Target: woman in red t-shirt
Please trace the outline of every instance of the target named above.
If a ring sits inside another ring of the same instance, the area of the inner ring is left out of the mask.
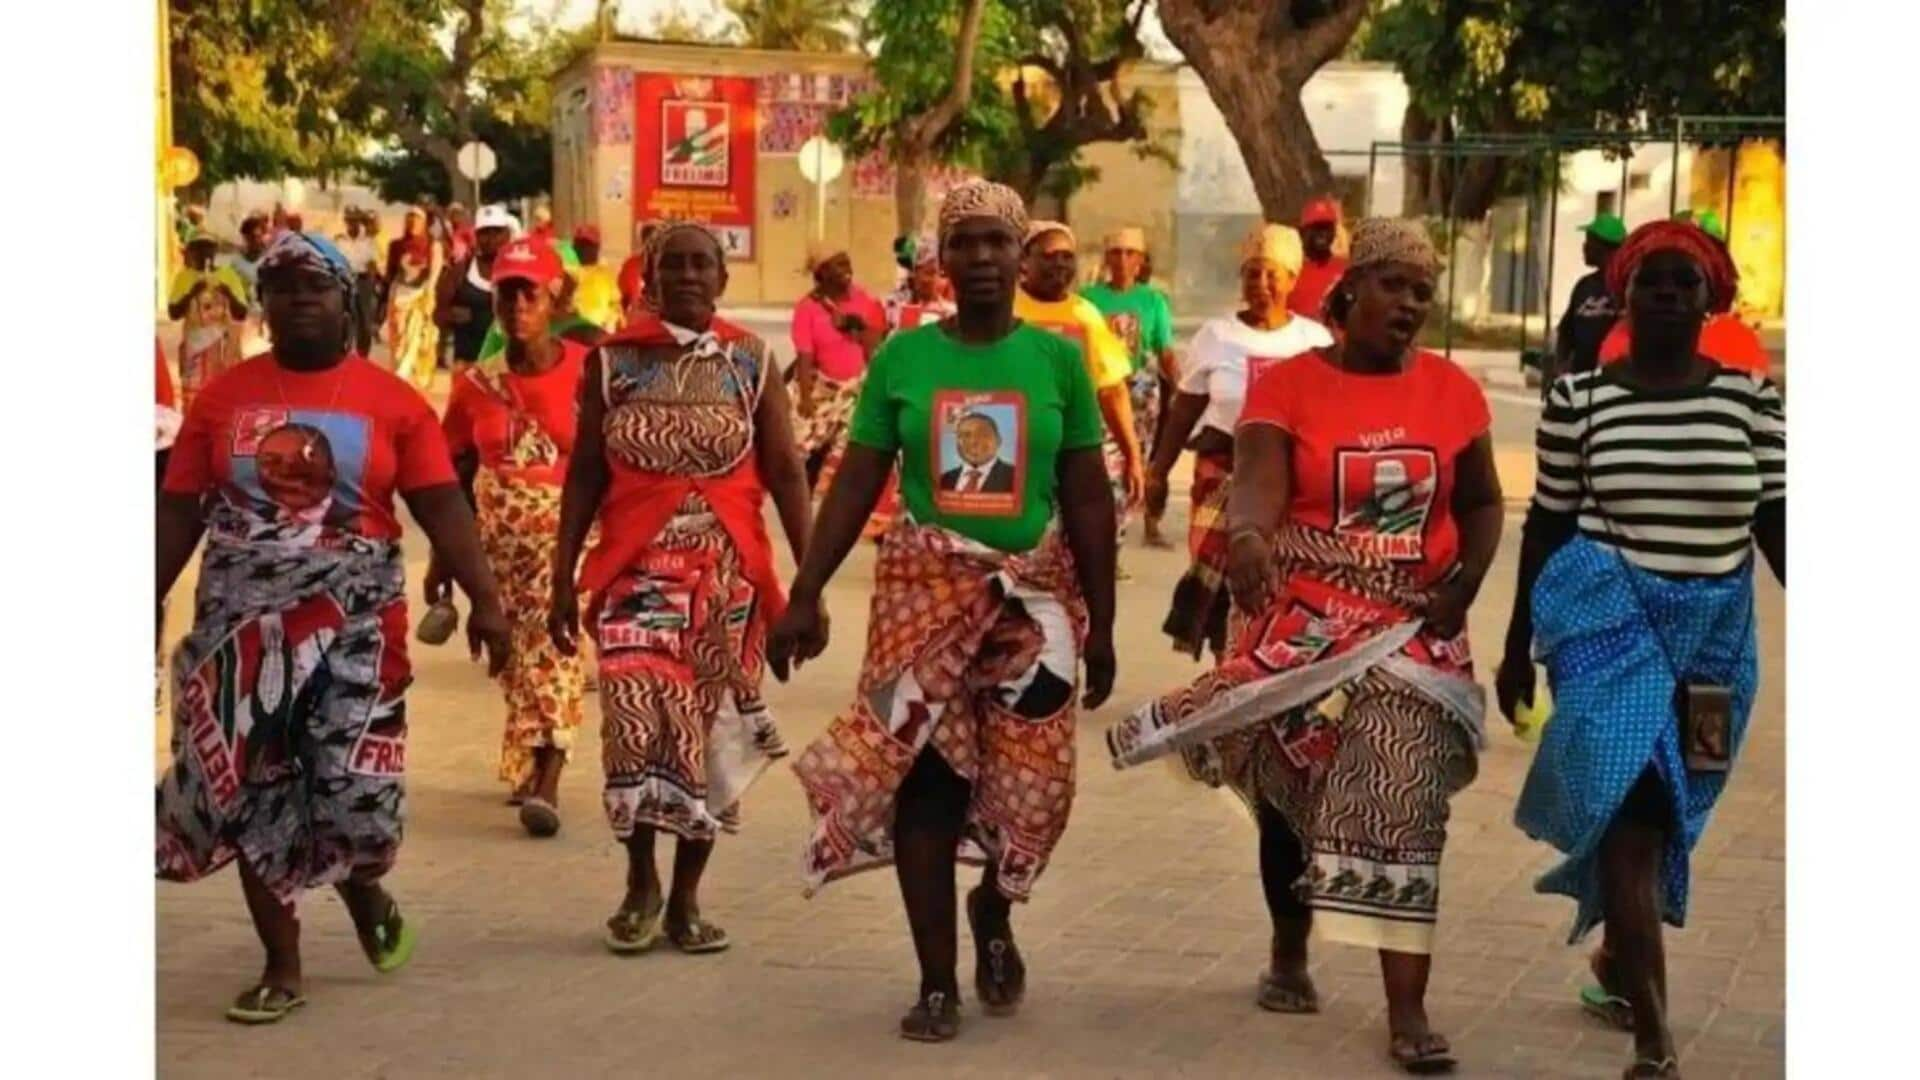
[[[158,785],[156,876],[171,881],[194,881],[237,859],[250,914],[266,951],[265,971],[226,1011],[238,1023],[276,1022],[303,1002],[296,901],[305,889],[334,884],[345,902],[368,960],[382,973],[399,968],[411,956],[415,932],[379,881],[394,862],[400,840],[406,749],[407,623],[396,492],[475,603],[467,632],[476,657],[483,645],[496,672],[508,658],[508,627],[432,410],[415,390],[347,349],[353,270],[331,242],[291,231],[281,236],[259,261],[259,290],[276,347],[212,380],[196,399],[174,445],[157,512],[157,580],[162,601],[205,534],[194,625],[174,659],[172,762]]]
[[[534,836],[552,836],[560,826],[557,808],[559,779],[582,718],[585,680],[581,657],[560,653],[547,632],[555,542],[559,531],[561,491],[576,432],[577,399],[588,347],[553,336],[550,324],[565,268],[551,246],[520,239],[506,246],[495,259],[492,277],[496,318],[506,337],[506,348],[456,375],[443,424],[457,473],[476,510],[481,542],[499,586],[514,638],[511,658],[499,677],[508,711],[498,777],[510,785],[522,825]],[[443,560],[434,560],[426,578],[428,601],[448,599],[452,583]]]
[[[1262,877],[1273,926],[1271,968],[1261,981],[1259,1001],[1274,1012],[1315,1012],[1318,997],[1308,975],[1307,930],[1316,923],[1326,938],[1378,948],[1387,997],[1390,1057],[1409,1070],[1441,1069],[1453,1061],[1447,1041],[1430,1029],[1424,1008],[1449,798],[1474,778],[1484,709],[1469,661],[1464,618],[1497,549],[1503,514],[1484,397],[1473,379],[1446,360],[1413,345],[1431,304],[1438,260],[1421,224],[1372,218],[1354,229],[1351,262],[1326,304],[1336,343],[1277,363],[1255,378],[1238,421],[1228,502],[1228,574],[1237,631],[1227,659],[1196,683],[1148,704],[1109,733],[1109,745],[1123,766],[1180,750],[1197,776],[1231,785],[1257,812]]]

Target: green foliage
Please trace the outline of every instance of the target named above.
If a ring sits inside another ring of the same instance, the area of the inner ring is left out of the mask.
[[[1414,106],[1432,117],[1455,116],[1461,133],[1630,128],[1648,118],[1659,124],[1674,115],[1782,115],[1785,107],[1784,0],[1425,0],[1402,0],[1375,13],[1367,35],[1366,56],[1395,63],[1408,83]]]
[[[845,52],[852,46],[858,17],[851,0],[726,0],[725,8],[739,23],[742,34],[733,41],[755,48],[821,52]]]
[[[872,54],[874,89],[828,119],[828,136],[858,153],[894,146],[903,123],[936,107],[954,83],[955,49],[965,0],[874,0],[861,25],[862,40]],[[975,58],[976,74],[967,106],[934,150],[942,160],[976,166],[990,144],[1009,138],[1015,125],[1008,96],[990,75],[1012,65],[1019,54],[1015,20],[1003,0],[994,0],[985,9]]]

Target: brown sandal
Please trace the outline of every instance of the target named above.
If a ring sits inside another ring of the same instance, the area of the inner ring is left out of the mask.
[[[1428,1075],[1452,1072],[1457,1063],[1450,1051],[1450,1046],[1445,1038],[1434,1032],[1428,1032],[1421,1035],[1394,1034],[1390,1036],[1389,1055],[1393,1062],[1404,1071],[1416,1075]]]
[[[976,993],[986,1014],[990,1016],[1010,1016],[1016,1013],[1024,996],[1026,972],[1023,960],[1013,939],[1010,924],[997,936],[982,935],[980,905],[984,898],[982,885],[968,892],[967,913],[976,948]]]
[[[1272,1012],[1287,1014],[1314,1014],[1320,1012],[1317,991],[1310,977],[1304,971],[1294,975],[1281,975],[1269,970],[1260,975],[1256,1000],[1260,1007]]]
[[[911,1041],[930,1042],[944,1042],[957,1037],[959,1026],[958,994],[950,995],[943,991],[934,991],[924,995],[900,1021],[900,1036]]]

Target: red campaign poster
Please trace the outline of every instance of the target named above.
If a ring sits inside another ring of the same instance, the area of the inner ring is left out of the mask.
[[[690,76],[638,73],[635,79],[635,217],[642,222],[658,220],[694,220],[708,224],[721,239],[729,259],[752,259],[755,216],[756,82],[753,78]]]

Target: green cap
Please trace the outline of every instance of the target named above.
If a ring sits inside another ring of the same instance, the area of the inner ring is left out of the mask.
[[[1703,231],[1717,239],[1725,241],[1726,237],[1725,225],[1717,213],[1710,209],[1701,211],[1697,216],[1694,223]]]
[[[581,268],[581,264],[576,250],[571,242],[561,241],[554,244],[554,248],[562,263],[567,275],[577,277]]]
[[[1614,214],[1602,213],[1597,215],[1591,223],[1581,227],[1582,231],[1586,232],[1610,244],[1617,245],[1623,244],[1627,236],[1627,229],[1622,219]]]

